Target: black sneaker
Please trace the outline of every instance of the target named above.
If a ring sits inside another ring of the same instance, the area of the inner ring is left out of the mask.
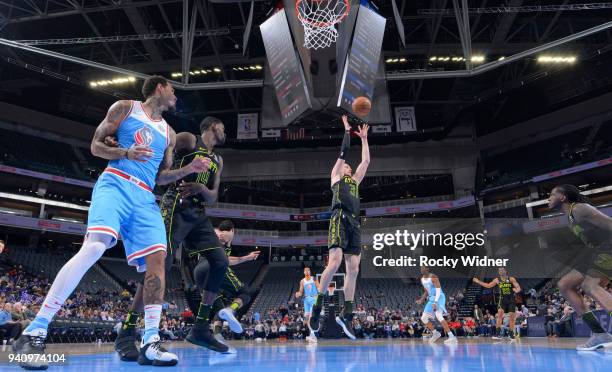
[[[139,352],[135,344],[136,340],[136,330],[133,328],[129,328],[127,329],[121,329],[115,341],[115,351],[119,354],[121,361],[137,361],[139,356]]]
[[[319,322],[321,314],[322,306],[317,307],[316,305],[312,308],[312,312],[309,321],[309,329],[313,332],[318,332],[319,330],[320,324]]]
[[[19,365],[26,370],[46,370],[48,367],[48,363],[43,356],[45,355],[45,343],[46,335],[42,332],[36,332],[36,330],[28,335],[24,333],[12,343],[12,349],[14,354],[23,356],[26,355],[32,355],[35,357],[26,357],[27,361],[19,362]],[[37,354],[41,357],[36,357]]]
[[[141,365],[164,366],[175,366],[178,362],[178,357],[161,346],[162,342],[158,334],[149,338],[148,343],[144,344],[144,339],[142,341],[138,359],[138,364]]]
[[[197,324],[192,327],[185,340],[196,345],[205,347],[209,349],[217,352],[224,353],[228,352],[229,348],[228,346],[221,343],[215,338],[211,330],[209,324]]]
[[[352,324],[352,318],[353,318],[352,314],[345,314],[341,317],[337,315],[335,319],[337,324],[341,326],[346,336],[352,340],[356,339],[355,333]]]

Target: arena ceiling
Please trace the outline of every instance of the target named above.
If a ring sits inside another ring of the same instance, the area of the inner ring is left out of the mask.
[[[444,137],[453,126],[474,124],[478,134],[489,133],[562,106],[610,91],[612,32],[609,28],[470,77],[456,76],[433,78],[427,74],[466,69],[465,54],[468,41],[470,56],[483,56],[485,61],[472,64],[493,62],[612,21],[612,4],[561,0],[552,1],[434,0],[396,0],[405,32],[406,46],[402,45],[394,20],[391,0],[380,0],[373,3],[388,21],[383,46],[392,106],[413,105],[417,107],[417,123],[424,133],[387,140],[405,141]],[[161,74],[169,77],[185,69],[184,61],[189,60],[189,70],[201,70],[200,74],[190,76],[190,82],[214,89],[179,91],[180,105],[173,124],[177,130],[195,129],[198,121],[206,115],[221,116],[229,125],[230,136],[238,112],[255,112],[261,105],[261,81],[265,54],[258,26],[267,19],[277,4],[271,0],[253,2],[253,26],[244,55],[244,35],[251,6],[250,2],[218,2],[198,1],[186,11],[182,0],[0,0],[0,38],[26,43],[35,47],[147,74]],[[0,49],[0,100],[78,120],[91,125],[97,124],[108,106],[118,98],[138,98],[137,82],[127,82],[114,86],[91,88],[89,82],[117,78],[119,74],[2,45]],[[577,58],[575,63],[542,63],[537,60],[542,54]],[[455,10],[466,6],[469,23],[460,33]],[[185,58],[184,31],[193,37],[190,58]],[[324,135],[327,123],[315,123]]]

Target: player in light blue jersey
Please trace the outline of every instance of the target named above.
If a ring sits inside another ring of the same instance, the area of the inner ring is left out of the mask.
[[[299,298],[304,295],[304,310],[305,324],[307,324],[310,331],[310,335],[305,339],[310,342],[317,342],[317,339],[312,329],[309,324],[312,311],[314,305],[318,294],[318,290],[319,282],[311,276],[311,271],[309,267],[304,267],[304,277],[300,283],[300,288],[298,292],[296,292],[295,297]]]
[[[426,266],[421,266],[420,269],[422,275],[421,282],[425,289],[425,292],[421,298],[415,302],[420,305],[427,299],[421,320],[432,333],[432,337],[430,339],[430,343],[433,343],[442,336],[435,328],[432,321],[435,317],[441,324],[448,337],[444,344],[449,344],[456,343],[457,339],[450,329],[447,322],[444,317],[447,313],[446,308],[446,299],[441,287],[439,279],[435,274],[429,272],[429,268]]]
[[[169,184],[190,174],[207,170],[211,160],[199,158],[182,168],[171,170],[175,140],[175,133],[162,117],[162,113],[175,107],[177,99],[171,84],[162,76],[152,76],[145,80],[142,90],[145,102],[121,100],[112,105],[105,118],[96,130],[91,145],[92,155],[109,160],[108,166],[98,180],[94,188],[88,218],[87,232],[82,248],[60,270],[36,317],[14,344],[13,349],[16,354],[33,356],[20,364],[25,369],[46,369],[48,366],[41,357],[44,353],[48,325],[85,274],[99,259],[106,250],[114,246],[121,235],[129,265],[135,266],[140,273],[146,271],[143,292],[145,315],[145,330],[138,360],[139,364],[159,366],[176,365],[178,357],[163,348],[158,334],[165,284],[166,230],[152,190],[156,184]],[[107,136],[117,137],[118,147],[107,146],[104,141]]]

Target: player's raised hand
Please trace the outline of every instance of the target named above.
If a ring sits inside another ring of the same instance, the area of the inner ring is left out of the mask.
[[[342,121],[344,125],[344,127],[346,131],[350,131],[351,129],[351,127],[348,121],[348,116],[346,115],[342,115]]]
[[[191,173],[199,173],[208,170],[211,162],[209,158],[205,157],[197,157],[193,159],[193,160],[188,166]]]
[[[140,162],[147,162],[153,155],[153,151],[149,146],[143,145],[137,145],[130,147],[127,151],[127,159]]]
[[[367,124],[363,124],[365,125],[360,126],[358,131],[357,134],[362,140],[367,138],[369,127],[369,125]]]
[[[104,139],[104,143],[106,146],[113,147],[118,147],[119,145],[119,144],[114,136],[106,136]]]
[[[248,261],[253,261],[257,260],[258,257],[260,253],[259,251],[253,251],[246,256]]]

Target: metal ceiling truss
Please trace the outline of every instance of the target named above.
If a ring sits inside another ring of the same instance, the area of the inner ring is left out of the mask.
[[[612,21],[570,35],[551,42],[528,49],[497,61],[490,62],[474,68],[470,68],[471,52],[471,45],[469,17],[470,10],[467,6],[467,0],[462,0],[461,8],[458,0],[453,0],[453,10],[448,9],[456,17],[463,51],[466,61],[467,69],[450,71],[389,72],[386,77],[388,81],[399,80],[430,79],[439,78],[469,77],[478,75],[535,54],[607,29],[612,28]],[[189,16],[188,1],[184,0],[183,5],[183,33],[149,34],[159,39],[164,38],[168,35],[179,36],[183,37],[182,50],[182,68],[184,82],[169,80],[176,89],[191,90],[229,89],[262,87],[264,81],[260,79],[248,80],[229,80],[224,72],[225,81],[204,83],[188,83],[189,69],[194,38],[196,34],[195,28],[197,12],[204,23],[205,30],[201,31],[204,35],[211,37],[220,29],[210,28],[201,3],[196,0],[191,13],[191,24],[189,24]],[[136,77],[146,79],[149,75],[138,72],[36,47],[22,42],[0,38],[0,44],[7,46],[103,70]],[[53,13],[57,16],[68,14],[83,14],[113,10],[163,4],[179,2],[181,0],[164,0],[134,3],[128,2],[121,5],[110,5],[86,8],[77,4],[72,1],[72,10]],[[0,0],[0,5],[16,8],[24,12],[35,13],[44,12],[36,16],[46,17],[47,5],[44,9],[24,9],[29,3],[23,3],[18,7],[3,0]],[[559,17],[559,12],[572,4],[565,4],[554,8],[557,13],[540,39],[547,37]],[[214,38],[211,42],[217,63],[221,63],[221,55]],[[430,48],[435,44],[435,36],[440,23],[435,21]],[[612,3],[599,3],[598,5],[590,4],[580,4],[584,6],[597,6],[601,9],[609,4],[612,9]],[[233,106],[237,107],[236,97],[230,94]],[[80,39],[89,41],[98,40],[103,37]],[[10,23],[14,21],[9,15],[4,18]],[[431,10],[445,10],[440,8]],[[415,97],[418,101],[418,92]]]
[[[572,4],[552,5],[515,6],[507,6],[482,8],[469,8],[467,13],[474,14],[488,14],[511,13],[522,13],[545,12],[570,11],[600,10],[603,9],[612,9],[612,2],[606,2],[604,3]],[[454,9],[420,9],[416,12],[421,15],[431,15],[454,16]]]

